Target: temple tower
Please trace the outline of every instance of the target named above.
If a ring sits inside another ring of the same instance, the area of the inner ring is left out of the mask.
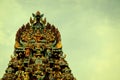
[[[7,68],[6,69],[5,73],[1,79],[2,80],[76,80],[73,75],[69,66],[66,60],[65,59],[66,55],[63,53],[62,48],[60,32],[58,30],[54,25],[52,25],[46,21],[46,18],[43,18],[43,14],[42,14],[38,11],[37,10],[36,14],[32,14],[34,18],[30,17],[30,22],[25,25],[24,25],[17,31],[16,36],[14,48],[14,53],[12,57],[11,55],[11,60],[10,60]]]

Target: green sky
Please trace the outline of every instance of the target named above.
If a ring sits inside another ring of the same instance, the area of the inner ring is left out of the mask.
[[[1,51],[0,60],[0,78],[3,75],[8,63],[10,59],[10,55],[12,55],[14,50],[15,36],[16,32],[22,25],[27,23],[32,13],[34,13],[39,10],[42,13],[44,13],[44,15],[47,19],[47,21],[56,26],[59,30],[61,34],[64,53],[68,55],[66,59],[72,71],[72,72],[77,79],[78,80],[120,80],[120,0],[0,0],[0,53]]]

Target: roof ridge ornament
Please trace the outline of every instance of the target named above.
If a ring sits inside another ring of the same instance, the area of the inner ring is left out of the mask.
[[[39,23],[40,19],[45,15],[43,14],[41,14],[38,10],[35,15],[33,12],[32,15],[35,19],[37,23],[38,21]]]

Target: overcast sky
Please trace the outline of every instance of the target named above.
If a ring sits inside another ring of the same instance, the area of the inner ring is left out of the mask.
[[[66,60],[68,62],[73,74],[77,79],[78,80],[120,80],[120,0],[0,0],[0,77],[2,77],[4,73],[10,59],[10,55],[12,55],[14,50],[15,36],[17,31],[22,25],[27,23],[29,21],[30,15],[31,17],[33,12],[34,13],[39,10],[42,13],[44,13],[44,17],[46,17],[48,22],[55,25],[59,30],[61,34],[63,47],[63,52],[68,55],[67,56]]]

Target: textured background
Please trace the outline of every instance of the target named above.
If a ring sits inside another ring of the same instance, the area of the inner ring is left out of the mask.
[[[10,55],[12,55],[14,50],[15,36],[17,30],[23,25],[21,24],[25,24],[29,21],[29,17],[33,15],[30,15],[38,10],[45,14],[44,16],[47,17],[47,21],[56,26],[60,30],[62,38],[63,50],[67,55],[66,59],[72,71],[72,72],[77,79],[78,80],[120,80],[120,27],[120,0],[0,0],[0,78],[3,75],[8,63],[10,59]]]

